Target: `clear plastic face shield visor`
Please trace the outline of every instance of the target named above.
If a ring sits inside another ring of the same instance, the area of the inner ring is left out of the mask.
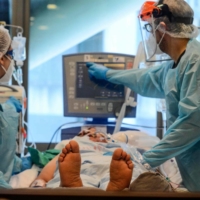
[[[159,62],[169,60],[171,60],[170,56],[161,51],[160,47],[159,47],[162,41],[165,34],[164,31],[161,38],[159,38],[158,42],[156,39],[156,30],[158,30],[159,26],[155,27],[153,22],[153,18],[150,19],[149,22],[140,20],[140,26],[142,37],[144,48],[145,52],[146,62]]]
[[[156,28],[154,24],[154,19],[153,12],[154,10],[158,11],[157,7],[154,6],[156,2],[148,1],[143,4],[143,5],[140,12],[139,17],[140,30],[141,30],[142,37],[145,53],[146,58],[146,62],[160,62],[168,60],[171,60],[170,56],[161,51],[159,46],[162,41],[165,34],[165,32],[163,32],[162,37],[158,39],[160,40],[158,42],[156,39],[156,32],[159,28],[159,24]]]
[[[147,1],[143,4],[138,17],[139,17],[140,26],[142,35],[143,42],[146,56],[146,61],[149,62],[154,62],[170,60],[172,59],[166,54],[161,51],[159,47],[160,47],[163,39],[166,33],[166,30],[161,29],[161,25],[159,23],[157,27],[155,27],[155,20],[161,17],[166,17],[169,19],[170,23],[183,23],[187,25],[192,25],[193,23],[193,17],[174,17],[167,4],[163,4],[163,0],[159,0],[157,6],[155,1]],[[156,40],[156,32],[159,31],[159,38],[158,36]]]

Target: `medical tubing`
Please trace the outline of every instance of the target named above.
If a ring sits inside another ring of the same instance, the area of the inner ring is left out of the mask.
[[[52,143],[53,139],[59,130],[64,126],[69,124],[71,124],[69,125],[74,124],[78,122],[67,122],[69,123],[65,123],[59,126],[53,134],[48,146],[46,150],[48,150],[50,147]]]
[[[17,26],[8,24],[6,24],[2,26],[10,27],[14,28],[21,29],[21,33],[23,33],[23,28],[21,26]]]
[[[22,102],[24,110],[22,110],[22,121],[23,129],[25,124],[27,128],[27,132],[30,132],[28,130],[28,126],[27,122],[25,122],[24,116],[25,118],[26,108],[24,106],[24,102]],[[23,155],[25,151],[25,148],[27,148],[26,144],[25,146],[27,139],[27,135],[23,142],[23,148],[22,146],[23,150]],[[34,146],[35,150],[37,148],[35,143],[34,140],[33,141],[33,143],[29,146]],[[24,94],[24,98],[26,99],[26,94],[25,89],[23,90]],[[21,87],[22,87],[22,85],[18,85]],[[30,134],[32,138],[33,139],[33,138],[31,134]]]
[[[155,126],[147,126],[135,124],[122,123],[125,125],[130,125],[135,127],[148,128],[155,128],[159,130],[161,130],[166,127],[160,128],[159,128]]]
[[[14,70],[12,75],[19,86],[21,86],[23,85],[19,82],[18,77],[18,73],[15,67],[14,66]]]
[[[34,141],[33,135],[29,132],[30,136],[31,136],[33,141],[31,145],[29,146],[34,146],[35,150],[37,148],[36,143]],[[24,123],[26,126],[29,131],[29,129],[27,122],[24,121]],[[26,148],[28,147],[27,145]],[[26,138],[25,139],[26,141]]]
[[[139,165],[141,169],[146,169],[144,165],[139,161],[137,161],[141,159],[138,157],[139,158],[135,158],[141,154],[138,152],[137,151],[135,147],[134,150],[132,146],[132,150],[129,145],[130,144],[120,143],[121,148],[131,156],[131,160]],[[134,154],[133,152],[135,152],[135,155]],[[137,155],[136,153],[137,152]]]
[[[129,98],[131,93],[131,89],[129,88],[127,88],[125,101],[121,108],[120,113],[117,119],[115,128],[113,134],[117,133],[118,132],[119,132],[122,122],[123,119],[125,115],[126,108],[128,101]],[[144,50],[142,44],[142,42],[140,42],[140,44],[138,46],[137,53],[134,61],[133,68],[138,68],[140,61],[141,63],[143,59]]]
[[[128,88],[127,90],[125,102],[123,104],[118,117],[117,119],[115,128],[113,134],[119,132],[122,122],[123,119],[125,114],[127,103],[129,97],[131,92],[132,91]]]
[[[62,125],[55,130],[57,131],[54,132],[52,137],[50,141],[46,150],[50,150],[49,149],[52,143],[54,137],[57,133],[62,127],[62,126],[66,125],[64,124]]]

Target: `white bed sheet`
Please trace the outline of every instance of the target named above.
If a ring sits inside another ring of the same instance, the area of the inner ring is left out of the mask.
[[[29,187],[31,183],[35,180],[38,175],[38,174],[41,169],[35,165],[33,165],[31,169],[28,169],[16,175],[11,176],[11,178],[9,182],[9,184],[10,184],[12,188],[25,188]]]

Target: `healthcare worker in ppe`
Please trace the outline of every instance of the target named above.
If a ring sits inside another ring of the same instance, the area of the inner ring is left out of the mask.
[[[15,97],[11,97],[5,102],[0,104],[0,161],[0,188],[12,188],[8,183],[12,174],[21,171],[21,160],[15,155],[16,147],[16,139],[18,131],[19,121],[19,116],[22,109],[21,103]],[[3,85],[8,85],[13,73],[14,65],[13,57],[12,53],[11,42],[12,41],[8,31],[4,26],[0,26],[0,90]],[[0,96],[1,99],[1,93]]]
[[[167,120],[167,130],[162,140],[150,150],[143,154],[144,162],[148,163],[152,168],[160,165],[169,159],[175,157],[182,177],[184,186],[190,191],[200,191],[200,43],[195,39],[198,35],[198,29],[193,24],[193,19],[194,13],[190,6],[183,0],[162,0],[154,3],[147,2],[142,7],[139,16],[141,20],[146,21],[146,29],[153,34],[157,44],[157,50],[159,49],[171,57],[171,61],[166,61],[159,65],[151,68],[143,69],[119,70],[113,70],[94,63],[87,63],[90,77],[98,79],[103,79],[118,84],[122,84],[130,88],[137,93],[143,96],[155,98],[165,98],[166,102]],[[156,52],[154,46],[152,52]]]

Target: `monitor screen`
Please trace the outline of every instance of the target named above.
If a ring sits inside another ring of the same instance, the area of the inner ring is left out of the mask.
[[[131,69],[133,66],[134,56],[129,55],[106,53],[91,53],[87,54],[79,54],[63,55],[63,85],[64,107],[64,116],[77,117],[101,118],[116,117],[120,111],[121,107],[124,102],[126,93],[126,89],[123,85],[119,85],[115,84],[102,80],[91,80],[88,73],[88,69],[86,65],[87,62],[94,62],[98,64],[103,65],[109,68],[118,70],[125,69]],[[126,117],[135,117],[136,108],[127,108]],[[136,94],[132,93],[132,97],[133,95],[136,100]]]

